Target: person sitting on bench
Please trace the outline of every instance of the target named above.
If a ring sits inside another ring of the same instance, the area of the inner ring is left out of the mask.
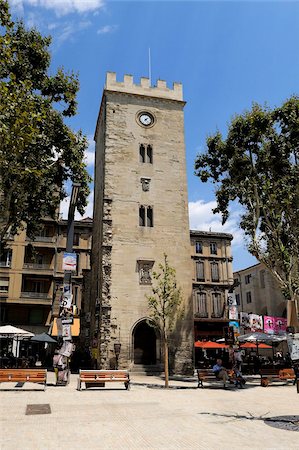
[[[212,369],[217,379],[222,380],[223,380],[224,384],[228,381],[228,374],[226,368],[223,367],[221,359],[217,359],[215,364]]]

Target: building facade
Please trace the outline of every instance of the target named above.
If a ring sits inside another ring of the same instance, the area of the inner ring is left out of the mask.
[[[208,340],[216,338],[223,337],[223,328],[227,326],[229,322],[227,304],[227,298],[228,292],[233,284],[233,277],[231,247],[232,235],[227,233],[210,232],[190,230],[191,256],[193,266],[192,281],[194,316],[194,328],[195,340]]]
[[[239,310],[240,311],[248,313],[281,317],[286,317],[286,301],[283,296],[280,287],[272,274],[263,264],[259,263],[242,270],[234,272],[234,278],[236,286],[235,289],[236,298]]]
[[[66,247],[67,221],[63,220],[56,221],[52,220],[45,220],[43,229],[33,242],[28,239],[24,230],[8,241],[6,248],[1,248],[0,265],[0,300],[1,324],[9,324],[23,328],[36,333],[49,330],[52,318],[59,313],[59,301],[63,280],[62,262],[63,252]],[[90,256],[92,229],[92,219],[84,219],[75,222],[74,245],[74,250],[77,254],[78,262],[78,269],[73,278],[73,290],[74,302],[77,307],[77,315],[81,312],[83,271],[90,268]]]
[[[146,296],[152,294],[152,270],[158,270],[158,264],[163,262],[163,254],[167,253],[170,265],[176,269],[178,283],[182,288],[185,310],[184,316],[173,333],[171,345],[171,359],[176,371],[188,370],[192,365],[193,343],[193,324],[190,248],[184,136],[184,104],[181,84],[175,82],[172,89],[167,88],[165,81],[158,80],[156,87],[151,87],[148,79],[142,77],[140,84],[133,84],[133,76],[125,75],[123,82],[117,82],[115,73],[108,72],[95,134],[96,148],[95,181],[94,224],[92,255],[91,294],[91,343],[101,368],[114,367],[114,343],[121,343],[119,366],[129,368],[139,364],[152,365],[162,362],[160,335],[149,323],[148,302]]]

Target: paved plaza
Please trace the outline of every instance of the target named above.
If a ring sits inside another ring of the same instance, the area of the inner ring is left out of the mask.
[[[299,397],[294,386],[290,384],[286,386],[277,384],[264,388],[260,387],[258,378],[248,383],[245,389],[230,389],[224,390],[217,386],[208,389],[197,389],[196,379],[180,380],[172,380],[170,384],[178,388],[166,390],[156,387],[164,382],[158,377],[133,376],[131,391],[126,391],[120,383],[107,384],[105,389],[91,389],[79,392],[76,389],[77,375],[72,375],[70,384],[66,387],[54,387],[54,374],[49,372],[47,391],[38,390],[40,386],[27,383],[21,392],[9,390],[0,392],[1,424],[0,422],[1,450],[73,449],[213,449],[217,450],[230,449],[299,449],[299,432],[276,429],[264,423],[263,418],[286,415],[299,415]],[[27,404],[50,404],[51,414],[35,415],[25,415]],[[1,384],[1,390],[10,388],[9,384]]]

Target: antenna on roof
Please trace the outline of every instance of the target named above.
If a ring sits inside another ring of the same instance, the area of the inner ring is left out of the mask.
[[[149,84],[151,87],[151,52],[149,47],[148,52],[148,57],[149,73]]]

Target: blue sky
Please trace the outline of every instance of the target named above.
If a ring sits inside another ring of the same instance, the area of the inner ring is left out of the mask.
[[[87,157],[89,171],[93,173],[93,148],[92,139],[107,70],[116,72],[119,80],[126,74],[132,74],[137,83],[141,76],[148,76],[148,49],[151,49],[152,84],[159,78],[165,80],[171,85],[173,81],[183,82],[184,97],[187,102],[185,109],[185,131],[190,219],[190,227],[199,229],[232,232],[235,237],[233,247],[234,271],[256,263],[255,259],[247,253],[242,235],[238,227],[238,208],[233,208],[230,220],[222,229],[219,217],[212,214],[211,209],[214,205],[214,190],[212,184],[203,184],[194,175],[194,161],[198,152],[204,151],[206,136],[218,129],[225,135],[228,123],[233,115],[249,108],[254,101],[271,106],[278,105],[291,95],[298,93],[299,71],[299,2],[277,1],[217,1],[137,1],[73,0],[10,0],[14,15],[23,19],[27,26],[36,26],[43,34],[52,35],[52,71],[60,66],[79,73],[81,87],[78,99],[79,104],[78,115],[68,122],[75,130],[80,128],[91,139]],[[87,215],[91,215],[92,196]],[[68,208],[64,203],[63,210]]]

